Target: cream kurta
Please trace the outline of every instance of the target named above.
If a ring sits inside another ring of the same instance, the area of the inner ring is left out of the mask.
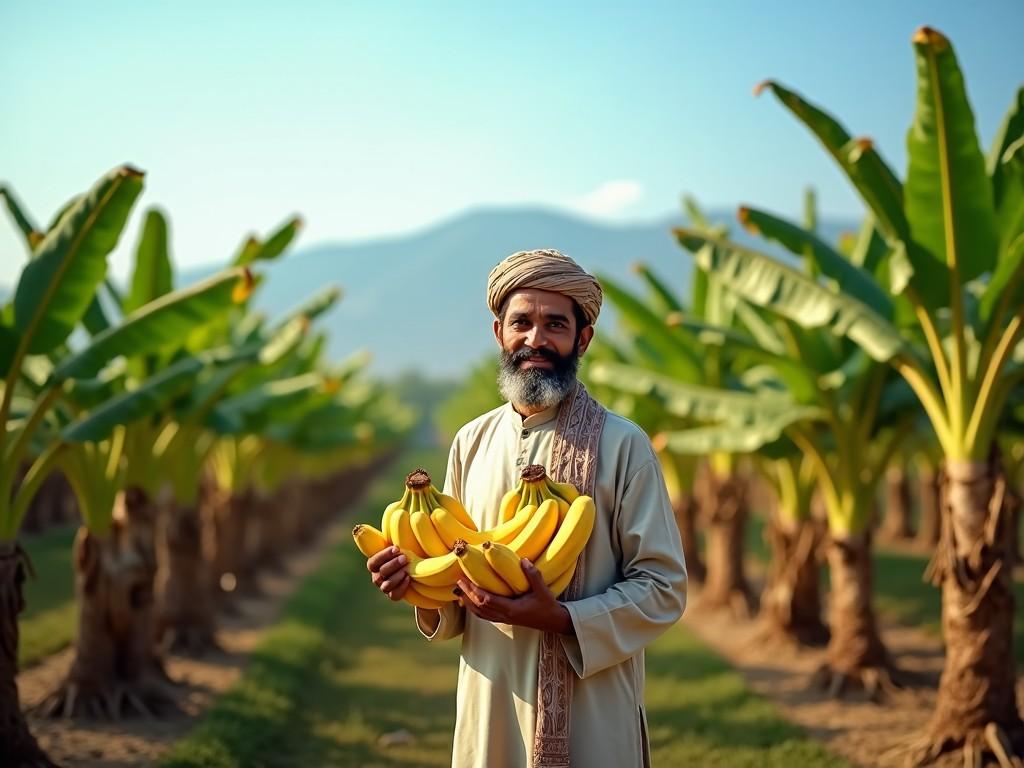
[[[627,768],[649,764],[644,701],[644,648],[678,620],[685,606],[686,574],[680,540],[660,468],[647,436],[633,423],[609,411],[600,439],[595,486],[596,526],[586,548],[583,599],[565,603],[575,627],[575,636],[562,636],[563,646],[578,677],[574,682],[570,729],[572,764],[584,768]],[[492,768],[530,765],[534,735],[540,631],[482,620],[453,603],[438,611],[416,609],[418,628],[430,641],[462,636],[453,757],[454,768]],[[518,482],[520,470],[533,463],[549,466],[558,406],[524,419],[507,403],[467,424],[457,433],[449,458],[445,490],[461,500],[482,530],[496,525],[501,496]]]

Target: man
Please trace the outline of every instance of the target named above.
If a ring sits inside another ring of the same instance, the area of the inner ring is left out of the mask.
[[[572,582],[557,601],[530,562],[521,561],[533,592],[512,599],[490,594],[465,579],[458,581],[462,605],[452,603],[439,610],[416,609],[417,628],[431,641],[462,636],[453,761],[454,768],[494,768],[498,766],[567,766],[625,768],[650,765],[644,705],[644,647],[677,621],[685,607],[686,575],[680,540],[658,461],[645,434],[631,422],[603,409],[576,380],[577,364],[591,342],[602,299],[600,284],[573,261],[554,249],[515,253],[493,269],[488,280],[488,304],[495,316],[494,333],[501,352],[499,388],[509,402],[462,427],[451,448],[444,491],[460,499],[482,531],[498,523],[499,501],[528,465],[543,464],[555,481],[571,482],[596,501],[597,520]],[[393,600],[401,599],[409,585],[405,557],[393,546],[367,560],[373,582]]]

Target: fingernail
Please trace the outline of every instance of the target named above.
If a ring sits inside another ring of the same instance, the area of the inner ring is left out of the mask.
[[[407,557],[403,554],[404,555],[400,555],[398,559],[401,565],[402,564],[403,565],[408,563],[408,561]]]

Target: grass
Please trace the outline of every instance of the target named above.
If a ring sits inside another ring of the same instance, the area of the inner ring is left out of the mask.
[[[19,618],[20,638],[18,653],[19,666],[24,667],[37,662],[67,646],[73,640],[77,620],[72,563],[72,548],[77,526],[67,526],[53,529],[40,534],[24,537],[22,544],[29,555],[37,576],[27,580],[24,587],[26,608]]]
[[[200,726],[174,748],[162,763],[165,768],[316,765],[349,766],[445,766],[450,764],[458,666],[458,642],[430,644],[417,635],[409,606],[388,603],[371,589],[361,557],[346,540],[328,556],[323,566],[302,585],[289,604],[282,621],[267,633],[242,680],[214,706]],[[755,766],[847,766],[774,713],[772,706],[746,689],[739,675],[683,628],[672,629],[649,649],[647,707],[654,762],[658,765]],[[403,457],[374,487],[366,504],[354,518],[371,520],[391,497],[407,468],[419,464],[440,470],[443,454]],[[387,748],[377,746],[380,735],[405,729],[414,735],[415,743]]]

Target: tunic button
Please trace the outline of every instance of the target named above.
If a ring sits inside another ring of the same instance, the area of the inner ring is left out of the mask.
[[[521,433],[521,437],[525,439],[526,438],[527,438],[529,434],[529,430],[524,429]]]

